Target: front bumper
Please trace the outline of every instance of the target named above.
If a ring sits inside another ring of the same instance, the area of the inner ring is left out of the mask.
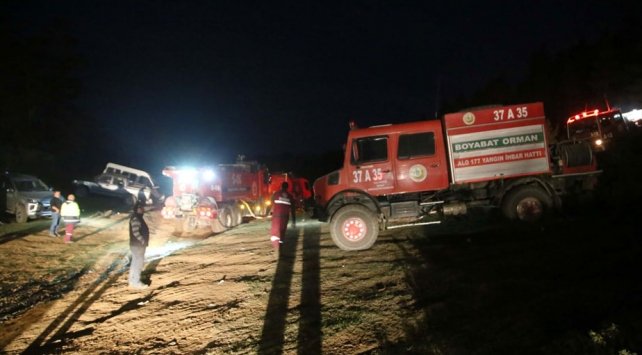
[[[27,214],[29,218],[33,219],[43,217],[50,217],[52,214],[52,212],[49,204],[45,205],[41,203],[40,203],[31,202],[27,203]]]

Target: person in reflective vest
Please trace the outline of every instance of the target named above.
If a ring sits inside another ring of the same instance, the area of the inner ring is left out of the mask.
[[[295,209],[293,196],[287,191],[289,186],[287,182],[283,182],[280,190],[274,193],[271,200],[273,208],[272,209],[271,234],[271,241],[274,248],[278,248],[283,241],[290,214],[292,217],[292,226],[296,227]]]
[[[72,237],[74,232],[74,228],[76,224],[80,223],[80,210],[79,206],[75,201],[75,197],[73,194],[69,194],[66,201],[62,204],[60,212],[61,217],[65,224],[65,233],[64,242],[68,244],[73,242]]]

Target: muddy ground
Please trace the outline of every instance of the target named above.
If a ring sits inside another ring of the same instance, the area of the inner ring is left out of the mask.
[[[206,232],[181,238],[173,235],[173,223],[163,220],[157,210],[145,215],[153,231],[143,278],[151,287],[136,292],[127,288],[127,212],[87,213],[71,246],[47,235],[47,220],[0,227],[0,349],[6,353],[74,353],[245,354],[249,353],[362,354],[487,354],[522,353],[611,354],[642,353],[642,267],[639,214],[606,213],[594,206],[555,216],[541,225],[510,225],[486,213],[436,226],[410,228],[382,234],[372,250],[348,253],[333,246],[326,225],[307,218],[290,231],[279,254],[272,250],[267,237],[269,220],[253,220],[216,236]]]

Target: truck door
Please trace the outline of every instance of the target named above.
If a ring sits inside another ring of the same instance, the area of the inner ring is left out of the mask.
[[[388,190],[394,190],[394,177],[391,160],[389,156],[389,139],[386,135],[353,139],[351,147],[350,175],[348,177],[351,187],[374,193],[384,193]]]
[[[409,133],[399,135],[397,151],[397,190],[404,192],[425,191],[435,191],[444,189],[448,187],[448,171],[446,163],[445,152],[442,135],[434,131],[428,131],[426,132]]]

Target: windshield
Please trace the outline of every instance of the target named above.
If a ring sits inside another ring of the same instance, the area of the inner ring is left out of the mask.
[[[13,181],[18,191],[30,192],[33,191],[47,191],[49,190],[48,186],[38,179],[21,179]]]
[[[578,119],[568,123],[568,138],[582,139],[595,138],[612,138],[617,135],[625,133],[628,129],[621,113],[615,110],[611,110],[595,115]]]
[[[627,130],[626,123],[620,113],[618,112],[608,115],[600,116],[599,119],[602,129],[604,135],[609,136],[621,134]]]
[[[575,121],[568,125],[568,130],[569,138],[574,138],[579,139],[588,138],[599,135],[597,119],[593,118],[586,118],[581,120]]]

